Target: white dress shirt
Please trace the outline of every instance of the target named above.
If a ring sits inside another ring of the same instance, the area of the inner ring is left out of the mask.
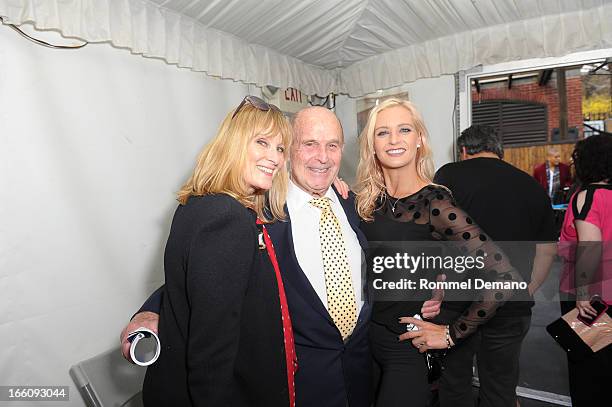
[[[554,168],[549,168],[548,171],[549,171],[548,176],[548,196],[552,198],[553,185],[555,170]]]
[[[327,301],[324,270],[319,233],[321,210],[313,206],[309,202],[313,197],[290,181],[288,190],[287,201],[288,212],[291,220],[293,243],[298,263],[327,310]],[[357,313],[358,315],[363,304],[361,273],[361,267],[362,251],[356,234],[350,225],[338,197],[330,186],[325,196],[330,198],[332,210],[339,221],[344,238],[354,291],[356,296]]]

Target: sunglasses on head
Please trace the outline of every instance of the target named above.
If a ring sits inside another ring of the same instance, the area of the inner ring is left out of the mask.
[[[261,111],[266,111],[273,110],[279,112],[281,111],[276,105],[270,104],[259,98],[255,96],[247,95],[236,109],[232,115],[232,119],[235,117],[245,104],[249,104]]]

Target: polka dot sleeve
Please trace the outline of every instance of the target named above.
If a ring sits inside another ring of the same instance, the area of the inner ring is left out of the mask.
[[[429,195],[429,218],[430,230],[435,239],[442,240],[456,241],[459,245],[459,249],[467,256],[482,256],[487,253],[484,259],[484,266],[481,270],[482,276],[486,281],[513,282],[522,282],[523,279],[516,269],[512,267],[506,256],[473,221],[468,214],[456,206],[450,192],[444,188],[436,187]],[[476,297],[469,308],[450,326],[450,333],[454,343],[456,344],[477,330],[479,325],[483,324],[495,314],[496,310],[514,295],[514,289],[482,289],[477,292]]]

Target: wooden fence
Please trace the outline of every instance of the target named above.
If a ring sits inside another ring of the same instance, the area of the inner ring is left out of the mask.
[[[533,174],[533,168],[538,165],[546,161],[549,147],[554,147],[558,148],[561,154],[561,163],[570,164],[570,160],[575,144],[573,141],[572,143],[537,145],[538,146],[515,147],[508,147],[504,149],[504,160],[509,163],[531,175]]]

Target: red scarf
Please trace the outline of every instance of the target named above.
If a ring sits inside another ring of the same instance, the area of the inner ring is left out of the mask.
[[[265,225],[257,218],[257,224],[262,225],[264,240],[267,251],[271,262],[274,268],[278,287],[281,311],[285,351],[290,407],[295,407],[295,382],[294,377],[298,367],[295,349],[294,338],[288,305],[278,263],[272,242],[267,232]]]

